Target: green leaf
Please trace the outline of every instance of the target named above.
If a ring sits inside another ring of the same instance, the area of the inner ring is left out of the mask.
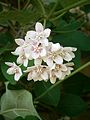
[[[80,28],[82,28],[80,27],[84,24],[83,20],[79,20],[81,19],[77,20],[73,19],[69,22],[71,23],[68,23],[65,21],[61,19],[60,19],[55,29],[54,28],[54,32],[59,33],[65,33],[75,31]]]
[[[38,20],[39,17],[40,19],[40,16],[38,12],[38,11],[24,10],[19,10],[21,11],[17,10],[15,11],[1,12],[0,15],[0,23],[5,22],[9,21],[8,20],[12,21],[10,20],[16,21],[20,23],[22,25],[28,24],[34,22]]]
[[[90,0],[78,0],[80,1],[76,0],[62,0],[64,1],[60,0],[59,0],[60,4],[61,7],[62,5],[63,9],[61,9],[55,12],[55,15],[57,15],[65,12],[71,9],[72,8],[73,8],[78,6],[87,4],[89,1]]]
[[[37,117],[32,115],[33,116],[26,116],[25,119],[23,119],[22,117],[18,117],[14,119],[16,120],[39,120]]]
[[[26,115],[25,120],[39,120],[39,118],[36,118],[38,117],[31,115],[33,116],[27,116]]]
[[[77,51],[75,53],[75,57],[72,61],[74,62],[74,69],[76,69],[80,67],[81,65],[81,52],[78,48]]]
[[[23,118],[19,116],[20,117],[17,117],[13,120],[26,120],[24,119]]]
[[[7,120],[12,120],[19,116],[22,116],[24,119],[26,115],[34,115],[38,117],[39,118],[40,118],[35,109],[33,104],[32,97],[31,93],[25,90],[17,90],[19,91],[14,90],[10,90],[6,89],[6,93],[4,93],[4,94],[1,98],[1,110],[0,114],[2,114],[6,119]]]
[[[0,116],[0,120],[5,120],[3,116],[1,114]]]
[[[90,0],[78,0],[80,1],[76,0],[59,0],[61,5],[65,8],[66,7],[74,4],[78,2],[85,2]]]
[[[61,113],[64,115],[70,116],[70,117],[74,116],[78,116],[78,115],[86,110],[87,106],[85,102],[78,96],[70,94],[64,94],[61,98],[59,105],[58,104],[58,109],[60,112]]]
[[[83,93],[87,91],[88,93],[90,90],[90,78],[89,78],[81,73],[78,73],[76,74],[68,79],[69,80],[63,81],[63,89],[65,93],[69,93],[78,95],[82,95]]]
[[[0,36],[0,54],[1,54],[8,50],[12,48],[14,41],[14,39],[12,35],[8,32],[2,33],[1,31]]]
[[[57,106],[58,103],[60,99],[60,86],[58,86],[53,89],[46,95],[42,98],[40,100],[45,103],[53,106]],[[47,90],[52,84],[49,82],[37,82],[35,85],[35,90],[34,90],[36,97],[37,97]]]
[[[52,41],[56,43],[57,42],[58,42],[65,46],[71,46],[76,47],[83,51],[90,51],[90,36],[88,36],[84,33],[80,31],[75,31],[75,32],[60,34],[58,34],[53,37]]]
[[[44,4],[50,5],[48,4],[53,3],[55,3],[59,0],[50,0],[46,1],[48,0],[43,0]]]

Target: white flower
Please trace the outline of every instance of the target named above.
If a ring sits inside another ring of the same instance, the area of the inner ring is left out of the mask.
[[[29,73],[28,76],[27,80],[32,80],[33,79],[35,81],[43,81],[41,80],[47,81],[48,79],[48,70],[47,66],[43,65],[39,66],[36,66],[28,67],[26,71],[23,72],[28,72]]]
[[[46,62],[49,67],[52,67],[54,63],[54,62],[58,64],[62,64],[63,63],[63,59],[59,54],[59,50],[61,47],[59,43],[53,44],[54,43],[50,43],[47,49],[49,49],[47,51],[47,55],[43,58],[44,62]]]
[[[70,72],[74,69],[71,67],[75,64],[72,62],[64,64],[58,65],[60,64],[54,64],[52,68],[50,68],[50,81],[53,85],[55,83],[57,78],[61,80],[62,80],[68,75],[72,73]]]
[[[32,58],[35,59],[40,58],[38,57],[42,57],[46,55],[46,48],[42,46],[42,44],[35,41],[33,41],[31,47],[30,45],[31,48],[30,49]]]
[[[41,65],[42,63],[42,58],[36,58],[38,59],[34,59],[34,65],[37,66]]]
[[[35,30],[37,31],[28,31],[26,35],[26,38],[29,39],[34,40],[35,42],[35,40],[44,45],[44,46],[48,46],[48,39],[47,38],[49,37],[51,30],[48,28],[44,30],[44,28],[42,24],[38,22],[37,22],[35,26]]]
[[[66,65],[62,64],[61,65],[59,64],[54,64],[50,71],[50,81],[53,85],[55,83],[57,78],[59,79],[63,78],[62,77],[63,72],[67,71],[67,69]]]
[[[30,58],[26,56],[24,52],[22,52],[17,59],[17,63],[19,64],[23,64],[26,68],[28,64],[28,60]]]
[[[64,71],[62,74],[61,80],[62,79],[66,78],[64,77],[66,76],[72,73],[70,72],[73,70],[74,70],[72,66],[74,66],[74,64],[75,63],[72,62],[64,64],[67,68],[67,71]]]
[[[61,47],[60,51],[59,49],[59,54],[64,60],[69,62],[70,61],[75,57],[75,54],[72,52],[77,50],[77,48],[71,47]]]
[[[7,71],[7,72],[9,75],[13,75],[14,73],[14,78],[17,82],[19,80],[22,75],[22,72],[20,67],[18,66],[13,62],[14,63],[8,62],[6,62],[4,63],[10,67]]]
[[[24,51],[26,56],[30,56],[30,46],[31,42],[30,44],[31,41],[26,39],[25,40],[21,39],[15,39],[16,44],[20,46],[19,47],[18,46],[14,52],[10,52],[15,55],[19,55],[23,53]]]

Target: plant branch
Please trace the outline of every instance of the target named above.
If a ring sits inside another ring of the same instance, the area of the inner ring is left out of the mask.
[[[61,13],[65,12],[70,9],[77,6],[82,4],[88,1],[86,0],[81,0],[83,1],[78,1],[78,2],[67,7],[58,11],[53,14],[56,15],[57,15]]]
[[[20,0],[18,0],[18,8],[20,11]]]
[[[7,7],[11,4],[7,4],[5,3],[0,1],[0,4],[3,6],[9,8]],[[12,7],[13,10],[16,10],[16,8]]]
[[[61,81],[56,82],[55,84],[50,87],[43,93],[34,100],[36,101],[43,97],[44,96],[50,91],[62,82],[62,79]],[[83,65],[79,68],[73,72],[63,80],[63,81],[66,80],[80,71],[90,65],[90,61],[88,62],[87,63]]]
[[[46,15],[45,9],[41,1],[39,0],[37,0],[40,6],[44,16]]]
[[[28,0],[23,9],[26,9],[28,6],[30,2],[30,0]]]
[[[52,14],[55,10],[58,4],[58,0],[51,10],[48,16],[48,20],[50,18]]]
[[[44,23],[43,24],[45,30],[46,23],[46,19],[44,19]]]
[[[66,12],[63,12],[63,13],[59,15],[54,18],[51,19],[51,21],[54,21],[58,19],[63,16]]]

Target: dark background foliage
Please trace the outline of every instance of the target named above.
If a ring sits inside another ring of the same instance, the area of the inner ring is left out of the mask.
[[[44,83],[46,82],[35,82],[35,83],[32,81],[28,82],[25,76],[20,79],[17,83],[14,81],[13,76],[10,76],[6,73],[7,67],[4,63],[6,61],[10,61],[12,62],[16,60],[16,56],[15,58],[11,53],[16,47],[16,45],[14,39],[17,38],[24,38],[24,36],[28,30],[33,29],[36,22],[39,21],[43,24],[44,19],[46,22],[46,27],[49,27],[52,31],[51,36],[49,40],[54,42],[55,43],[57,42],[64,46],[72,46],[77,48],[78,49],[75,55],[76,55],[75,59],[73,60],[75,64],[75,70],[79,68],[84,64],[90,61],[90,18],[88,18],[88,13],[90,13],[90,1],[88,0],[0,0],[0,83],[1,111],[3,107],[3,111],[0,112],[0,119],[4,120],[8,120],[8,119],[12,120],[38,120],[39,118],[37,113],[32,115],[32,111],[29,116],[29,114],[21,111],[21,113],[17,112],[20,115],[22,116],[17,116],[19,115],[15,114],[15,119],[13,117],[9,118],[11,116],[12,112],[16,106],[12,103],[18,103],[17,111],[18,111],[18,108],[22,108],[21,109],[25,108],[29,110],[31,109],[31,110],[35,112],[34,109],[36,108],[39,114],[43,120],[56,120],[60,119],[61,116],[68,116],[72,118],[70,119],[81,120],[90,120],[90,114],[89,116],[90,108],[90,66],[83,70],[70,77],[55,87],[44,96],[42,98],[38,99],[37,98],[46,91],[47,91],[48,88],[52,86],[50,82]],[[73,14],[69,12],[70,8],[80,6],[80,10],[84,11],[84,14],[79,14],[77,13]],[[21,95],[18,97],[17,95],[21,90],[26,91],[27,96]],[[7,89],[5,88],[6,82],[9,82]],[[32,61],[28,64],[32,65],[34,61]],[[32,97],[33,96],[34,103],[33,107]],[[8,95],[8,97],[4,94],[5,93],[9,94]],[[32,108],[28,108],[28,106],[32,106]],[[18,98],[17,100],[13,98]],[[22,101],[21,103],[22,99],[24,99],[23,102]],[[30,91],[32,95],[31,97]],[[12,95],[15,94],[15,96]],[[14,91],[15,93],[12,92]],[[7,112],[4,111],[6,110]]]

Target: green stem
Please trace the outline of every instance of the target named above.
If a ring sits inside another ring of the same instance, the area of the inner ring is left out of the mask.
[[[83,3],[87,2],[87,0],[81,0],[83,1],[76,2],[76,3],[69,6],[56,12],[55,11],[54,15],[57,15],[61,13],[65,12],[70,9],[77,6],[82,4]]]
[[[44,19],[44,23],[43,24],[45,30],[46,23],[46,19]]]
[[[9,21],[8,20],[8,24],[11,29],[14,33],[16,36],[17,33],[15,29],[14,28],[13,24]]]
[[[30,0],[27,0],[27,2],[24,7],[23,9],[26,9],[28,6],[30,2]]]
[[[54,21],[58,19],[63,16],[66,12],[63,12],[63,13],[54,18],[51,19],[51,21]]]
[[[57,82],[46,90],[46,91],[36,98],[35,101],[36,101],[43,97],[44,96],[50,91],[62,82],[62,81],[59,81]],[[73,72],[63,80],[63,81],[66,80],[80,71],[90,65],[90,61],[88,62],[87,63],[83,65],[79,68]]]
[[[0,1],[0,4],[3,6],[8,8],[8,7],[10,4],[9,5],[5,3]],[[16,8],[12,7],[13,10],[16,10]]]
[[[57,7],[58,1],[56,3],[51,10],[47,18],[49,19],[54,11],[55,11],[56,7]]]
[[[40,6],[44,16],[46,15],[45,9],[41,1],[42,0],[37,0]]]
[[[20,10],[20,0],[18,0],[18,10]]]

